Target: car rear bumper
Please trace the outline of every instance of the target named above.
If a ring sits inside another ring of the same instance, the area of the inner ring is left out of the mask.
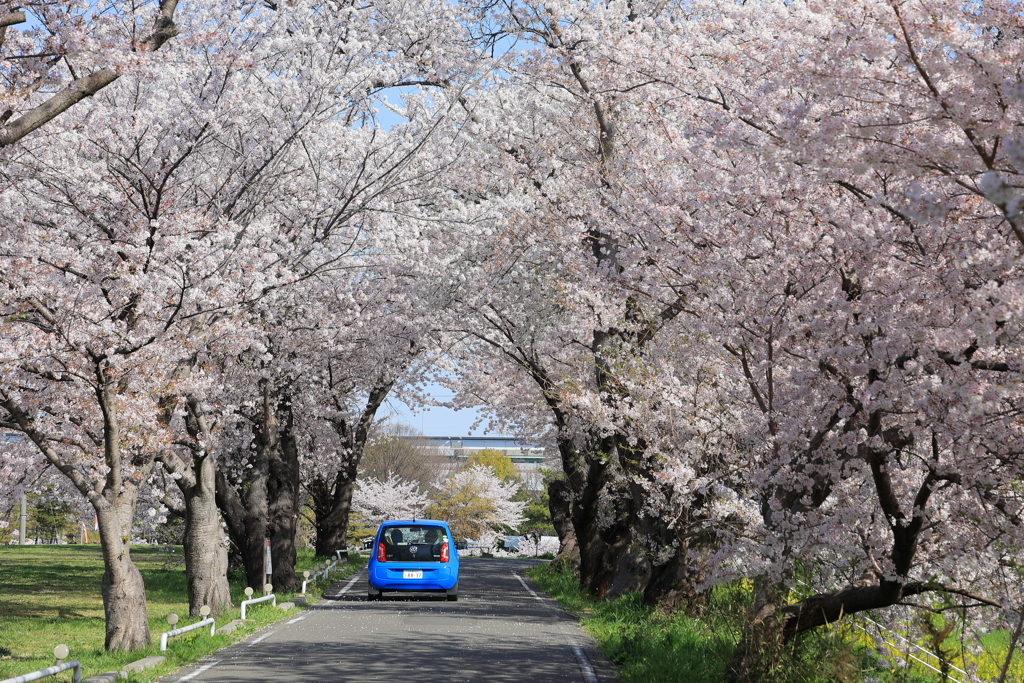
[[[378,563],[369,570],[369,583],[375,590],[403,590],[416,591],[449,590],[454,587],[458,580],[458,570],[457,566],[433,564],[409,563]],[[414,579],[402,578],[405,570],[415,570],[422,571],[422,578]]]

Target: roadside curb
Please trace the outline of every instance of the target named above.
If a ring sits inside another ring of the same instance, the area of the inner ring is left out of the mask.
[[[166,660],[166,656],[150,656],[125,665],[121,670],[107,672],[85,679],[82,683],[113,683],[117,680],[127,678],[130,672],[140,672],[160,665]]]

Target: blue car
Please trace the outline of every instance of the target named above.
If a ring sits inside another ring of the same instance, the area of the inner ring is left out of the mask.
[[[368,565],[368,600],[376,600],[385,592],[426,592],[446,595],[448,601],[456,601],[458,596],[459,562],[457,549],[450,529],[446,522],[434,520],[395,520],[382,523],[375,537]]]

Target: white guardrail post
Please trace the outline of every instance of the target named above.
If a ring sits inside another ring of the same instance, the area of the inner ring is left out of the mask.
[[[69,649],[65,644],[60,644],[54,648],[54,655],[57,661],[55,665],[44,669],[0,681],[0,683],[26,683],[63,672],[69,669],[73,669],[72,680],[73,683],[80,683],[82,676],[81,666],[78,660],[62,661],[69,655]]]
[[[210,625],[210,634],[212,637],[215,633],[215,619],[208,616],[212,610],[209,606],[203,605],[200,610],[200,615],[204,618],[193,624],[183,627],[177,629],[173,628],[180,618],[174,612],[167,616],[167,623],[172,626],[172,630],[161,634],[160,641],[160,652],[166,651],[168,637],[179,635],[203,627],[208,624]]]
[[[309,583],[324,580],[328,578],[331,571],[336,567],[338,561],[331,561],[329,564],[325,563],[321,565],[317,565],[312,572],[308,571],[303,572],[304,578],[301,589],[301,593],[305,595]]]
[[[246,609],[248,605],[254,604],[270,600],[272,600],[272,605],[276,607],[276,595],[272,593],[273,588],[270,583],[264,585],[264,590],[270,594],[257,598],[251,598],[254,590],[250,587],[245,588],[245,593],[249,598],[241,602],[241,619],[246,619]]]

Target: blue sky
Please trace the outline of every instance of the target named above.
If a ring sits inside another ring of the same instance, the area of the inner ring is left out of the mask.
[[[478,429],[471,430],[470,426],[479,416],[479,411],[475,409],[454,410],[450,408],[429,406],[420,408],[416,413],[408,404],[392,398],[378,411],[378,420],[388,416],[395,420],[404,423],[428,436],[501,436],[500,432],[488,430],[488,424],[485,420]],[[432,383],[426,387],[428,392],[437,401],[447,401],[454,397],[449,389]]]

